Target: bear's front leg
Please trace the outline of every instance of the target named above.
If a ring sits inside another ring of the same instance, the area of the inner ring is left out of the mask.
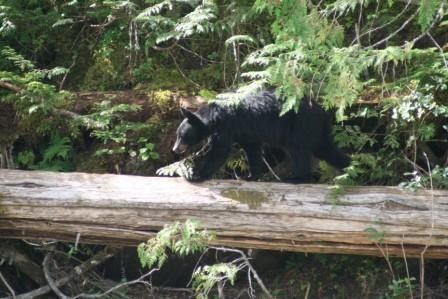
[[[196,164],[197,169],[194,169],[193,181],[201,181],[206,180],[212,177],[226,161],[232,148],[232,141],[225,137],[217,134],[211,136],[207,145],[208,148],[203,155]]]

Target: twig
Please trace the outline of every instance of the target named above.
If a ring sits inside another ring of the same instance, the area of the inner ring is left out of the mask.
[[[304,299],[308,299],[309,293],[310,295],[311,287],[311,283],[309,282],[308,281],[306,290],[305,294]]]
[[[235,86],[235,82],[237,87],[239,85],[240,77],[240,55],[239,44],[236,42],[232,42],[232,48],[235,61],[235,76],[232,83],[232,86]],[[233,31],[232,34],[233,36]]]
[[[218,293],[218,298],[221,299],[225,299],[224,288],[225,283],[222,281],[218,281],[217,285]]]
[[[102,28],[100,29],[104,30],[104,28],[112,24],[117,18],[113,16],[109,15],[106,19],[102,24],[94,24],[88,25],[92,28]]]
[[[403,151],[403,158],[408,162],[415,168],[413,169],[418,169],[420,172],[425,173],[427,174],[428,172],[422,167],[417,164],[406,156],[406,155]]]
[[[244,260],[245,264],[248,268],[248,270],[253,273],[252,274],[255,279],[263,291],[269,299],[273,299],[274,298],[266,287],[256,271],[251,264],[249,260],[245,254],[242,250],[228,248],[222,247],[211,247],[211,248],[219,251],[228,252],[232,252],[240,254],[242,259]]]
[[[416,17],[418,13],[418,8],[410,18],[409,18],[405,21],[403,23],[398,29],[390,34],[386,37],[372,45],[371,45],[365,48],[368,49],[374,48],[389,40],[396,35],[401,31]]]
[[[52,291],[60,298],[63,299],[69,299],[69,297],[62,292],[55,284],[55,282],[51,276],[50,277],[50,272],[48,263],[52,258],[53,255],[50,251],[45,257],[42,264],[43,268],[44,275],[47,282]]]
[[[9,162],[8,166],[10,169],[14,169],[16,167],[14,163],[13,154],[13,152],[14,144],[12,144],[6,148],[7,153],[6,155],[8,159],[7,162]]]
[[[435,45],[437,47],[441,54],[441,56],[444,62],[445,68],[448,68],[448,62],[445,57],[444,50],[442,48],[429,32],[426,33],[426,34],[431,40]]]
[[[150,283],[144,281],[147,277],[153,274],[154,272],[160,270],[157,268],[155,268],[150,271],[136,279],[131,281],[118,284],[105,292],[98,294],[86,294],[82,293],[72,298],[74,299],[81,298],[86,298],[90,299],[99,298],[103,297],[125,286],[127,286],[140,283],[143,284],[148,284]]]
[[[392,265],[389,258],[386,247],[386,252],[376,241],[375,244],[377,248],[378,248],[385,259],[392,276],[392,277],[395,281],[395,276]]]
[[[417,157],[418,149],[417,142],[417,138],[414,138],[413,143],[413,149],[414,147],[413,154],[413,159],[414,171],[418,170],[415,168],[417,164]],[[412,135],[410,136],[416,136],[416,131],[415,126],[416,126],[415,122],[413,122],[412,127]]]
[[[218,61],[209,59],[187,48],[177,43],[174,43],[174,46],[176,46],[181,49],[195,56],[196,56],[202,60],[212,63],[220,64],[224,63],[222,61]]]
[[[7,280],[6,280],[1,272],[0,273],[0,278],[3,283],[7,288],[11,294],[12,298],[14,299],[16,298],[15,293],[12,287],[8,284]]]
[[[424,151],[423,154],[425,156],[427,164],[430,181],[431,194],[431,229],[426,242],[425,246],[420,255],[420,298],[423,299],[424,297],[424,281],[425,277],[424,260],[424,256],[427,250],[430,246],[430,244],[433,234],[435,224],[434,211],[434,190],[432,178],[431,167],[427,155]]]
[[[360,38],[366,35],[369,35],[370,37],[370,34],[376,31],[384,28],[391,24],[400,18],[407,10],[412,1],[413,0],[408,0],[406,5],[401,12],[389,21],[385,23],[380,26],[370,29],[358,35],[352,40],[351,45],[352,45],[356,42],[354,41],[358,41],[359,45],[361,45],[360,40]],[[379,0],[378,3],[379,5]]]
[[[40,243],[36,243],[28,240],[26,239],[21,239],[21,241],[30,246],[37,247],[48,247],[50,245],[58,243],[58,241],[54,240],[49,241],[45,240],[41,240]]]
[[[0,146],[0,169],[4,169],[2,168],[9,169],[13,169],[15,168],[12,154],[12,150],[13,146],[11,145],[6,145],[4,146]]]
[[[80,240],[81,234],[79,232],[76,234],[76,238],[74,246],[74,250],[77,251],[78,249],[79,242]]]
[[[235,297],[235,299],[239,299],[240,298],[244,295],[246,294],[249,295],[248,290],[244,289],[240,291]]]
[[[172,51],[168,51],[168,53],[171,57],[172,58],[175,65],[177,69],[182,76],[189,81],[198,88],[200,87],[200,84],[197,83],[192,80],[185,75],[178,64],[176,59],[172,53],[170,52]]]
[[[78,57],[76,54],[73,56],[73,60],[71,64],[68,68],[63,77],[59,85],[59,90],[62,90],[69,73],[72,68],[76,65],[76,61]]]
[[[268,168],[268,169],[275,178],[276,180],[281,181],[281,179],[275,172],[271,167],[263,155],[262,158],[262,159],[265,164]]]
[[[209,248],[206,248],[197,261],[193,269],[192,273],[195,273],[202,259],[209,250]],[[190,279],[186,286],[190,286],[192,282],[193,278],[193,275],[191,275]]]
[[[402,251],[403,255],[403,257],[405,264],[406,272],[408,280],[409,294],[411,299],[413,299],[414,298],[412,289],[411,284],[409,269],[406,257],[406,255],[403,242],[404,236],[405,235],[402,235],[401,244]]]
[[[247,271],[248,281],[249,286],[248,289],[248,293],[250,298],[255,298],[255,291],[252,286],[251,272],[250,269]]]
[[[412,44],[416,44],[414,43],[416,42],[426,35],[443,16],[445,14],[441,13],[445,4],[445,1],[441,1],[440,5],[438,9],[438,12],[436,16],[426,30],[418,36],[408,43]]]

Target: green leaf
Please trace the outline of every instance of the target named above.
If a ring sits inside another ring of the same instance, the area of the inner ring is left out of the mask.
[[[369,227],[363,230],[369,234],[369,239],[377,243],[382,243],[384,240],[384,232],[380,232],[376,229],[372,227]]]

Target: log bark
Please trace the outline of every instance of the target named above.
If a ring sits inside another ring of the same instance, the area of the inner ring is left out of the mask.
[[[413,193],[403,191],[396,187],[347,187],[336,200],[327,185],[300,185],[216,180],[192,184],[181,178],[147,177],[101,174],[36,172],[12,170],[0,170],[0,238],[21,238],[54,239],[75,242],[78,236],[80,242],[122,245],[135,245],[153,236],[166,224],[197,218],[206,229],[215,231],[217,238],[212,244],[248,248],[308,252],[398,256],[419,257],[425,249],[425,258],[448,258],[448,190],[426,190]]]

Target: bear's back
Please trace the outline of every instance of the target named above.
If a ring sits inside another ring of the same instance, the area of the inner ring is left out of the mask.
[[[265,90],[253,94],[236,103],[228,100],[218,100],[204,108],[200,113],[203,119],[214,120],[209,123],[213,128],[212,130],[224,135],[240,143],[282,143],[287,138],[291,128],[293,115],[288,113],[280,118],[281,104],[273,90]]]

